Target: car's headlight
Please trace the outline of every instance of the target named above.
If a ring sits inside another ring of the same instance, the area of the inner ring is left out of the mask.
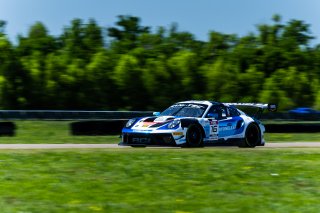
[[[131,119],[126,123],[126,127],[129,128],[130,127],[135,123],[136,119]]]
[[[180,120],[173,120],[168,126],[168,128],[172,129],[177,127],[180,123]]]

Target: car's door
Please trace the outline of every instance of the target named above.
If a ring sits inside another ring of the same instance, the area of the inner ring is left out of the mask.
[[[206,116],[212,124],[211,129],[212,127],[211,134],[217,133],[216,134],[219,139],[220,138],[228,137],[233,135],[238,134],[243,130],[243,120],[240,116],[240,113],[234,108],[225,106],[221,104],[222,105],[215,105],[210,108]],[[218,123],[214,122],[218,121]]]
[[[219,138],[224,137],[228,137],[239,133],[239,128],[241,128],[241,127],[243,120],[239,115],[239,113],[235,109],[228,107],[224,106],[220,106],[221,115],[219,121]]]

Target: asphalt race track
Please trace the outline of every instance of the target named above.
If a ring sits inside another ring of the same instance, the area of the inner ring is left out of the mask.
[[[266,143],[265,147],[276,148],[287,148],[304,147],[320,147],[320,142],[283,142],[285,143],[279,142],[281,143]]]
[[[17,150],[22,149],[20,150],[31,149],[91,149],[89,148],[96,149],[111,149],[118,148],[116,149],[127,148],[132,148],[130,147],[119,146],[116,144],[0,144],[0,149],[13,149]],[[281,143],[283,142],[279,143],[268,143],[264,146],[260,147],[255,147],[258,148],[308,148],[320,148],[320,142],[287,142]],[[220,148],[224,146],[211,146],[209,147],[204,147],[207,148]],[[152,148],[180,148],[178,147],[149,147]],[[239,148],[237,147],[225,146],[227,147],[225,148]]]

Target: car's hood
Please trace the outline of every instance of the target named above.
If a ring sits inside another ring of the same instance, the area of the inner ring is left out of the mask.
[[[168,123],[169,123],[177,117],[171,116],[158,116],[156,117],[148,117],[140,119],[132,128],[132,129],[147,130],[158,128]]]

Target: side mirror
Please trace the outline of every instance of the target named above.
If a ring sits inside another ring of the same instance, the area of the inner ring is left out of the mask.
[[[154,117],[155,116],[158,116],[162,113],[158,112],[153,112]]]
[[[274,112],[277,111],[277,104],[268,104],[268,111]]]

